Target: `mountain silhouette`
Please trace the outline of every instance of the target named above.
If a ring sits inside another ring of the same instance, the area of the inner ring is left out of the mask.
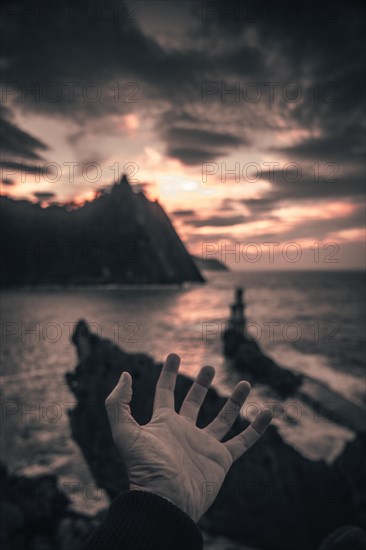
[[[174,284],[205,281],[160,204],[147,199],[143,192],[134,192],[125,175],[120,182],[115,184],[109,193],[103,192],[93,200],[78,208],[67,205],[52,205],[46,208],[28,201],[1,197],[1,219],[3,263],[0,279],[2,285],[32,284],[81,284],[104,283],[147,284]]]

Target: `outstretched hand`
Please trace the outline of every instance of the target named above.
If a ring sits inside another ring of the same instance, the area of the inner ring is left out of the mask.
[[[178,415],[174,408],[174,389],[180,362],[179,356],[171,354],[167,357],[157,384],[152,419],[148,424],[141,426],[131,416],[129,404],[132,398],[132,379],[129,373],[124,372],[116,386],[106,400],[106,405],[114,441],[125,462],[129,477],[131,488],[149,491],[169,500],[181,509],[197,522],[212,504],[232,463],[247,451],[262,435],[273,418],[269,410],[262,411],[248,428],[225,443],[220,442],[232,425],[250,391],[250,385],[245,380],[239,383],[217,417],[203,429],[197,428],[196,423],[199,411],[215,373],[213,367],[207,366],[202,368],[187,394]]]

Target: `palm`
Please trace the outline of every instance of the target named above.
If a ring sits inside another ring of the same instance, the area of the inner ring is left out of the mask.
[[[239,411],[250,389],[248,382],[240,383],[218,417],[204,429],[199,429],[195,424],[200,408],[214,375],[213,367],[203,367],[186,397],[179,414],[175,413],[173,392],[179,363],[177,356],[171,354],[167,359],[157,385],[153,415],[149,424],[140,427],[131,417],[128,404],[132,396],[129,375],[125,374],[106,402],[115,442],[124,458],[132,487],[150,491],[167,498],[182,509],[196,521],[203,515],[213,502],[233,461],[258,439],[269,423],[270,417],[266,412],[258,417],[253,425],[242,433],[226,443],[220,442],[234,421],[233,415],[226,413],[233,410],[233,406]],[[117,403],[122,409],[123,415],[118,414],[116,419],[114,407]]]
[[[198,520],[203,506],[203,513],[210,507],[216,495],[213,488],[220,487],[232,461],[229,451],[210,434],[194,426],[185,418],[168,409],[160,410],[147,426],[143,426],[136,441],[125,457],[131,484],[147,488],[158,495],[163,489],[163,494],[173,502],[176,498],[179,490],[179,501],[186,502],[186,512],[192,517]]]

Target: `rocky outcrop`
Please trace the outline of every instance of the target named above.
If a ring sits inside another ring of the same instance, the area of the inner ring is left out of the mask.
[[[256,341],[247,335],[246,320],[244,314],[243,289],[237,287],[234,302],[231,306],[231,313],[227,327],[222,336],[224,354],[230,366],[238,371],[253,384],[260,383],[268,386],[278,394],[280,398],[286,398],[292,396],[309,405],[320,414],[331,421],[346,427],[364,437],[366,433],[366,408],[350,401],[320,381],[305,375],[296,374],[274,362],[271,358],[265,355]]]
[[[235,331],[228,329],[224,334],[226,353],[226,357],[232,355],[230,364],[237,370],[241,372],[252,384],[259,383],[265,384],[271,387],[282,397],[286,397],[294,394],[295,390],[300,386],[302,381],[301,377],[278,365],[269,357],[264,354],[256,341],[247,339],[244,335],[239,335]],[[228,353],[229,348],[232,352]]]
[[[3,266],[0,276],[0,281],[3,285],[26,284],[84,284],[107,283],[144,284],[180,284],[186,282],[204,282],[196,265],[175,230],[161,205],[157,202],[150,202],[142,192],[135,192],[124,177],[108,192],[100,193],[94,200],[79,207],[72,205],[53,205],[45,208],[27,201],[18,201],[1,196],[1,217]]]
[[[70,510],[69,505],[72,501],[60,490],[56,476],[52,475],[45,475],[34,477],[28,477],[10,474],[5,466],[0,463],[0,480],[1,484],[0,501],[0,546],[2,550],[82,550],[84,541],[101,522],[107,510],[103,510],[94,516],[80,514]],[[204,550],[220,550],[224,548],[234,550],[255,550],[231,540],[204,533]]]
[[[361,526],[365,524],[364,504],[361,486],[364,474],[359,469],[365,453],[365,441],[360,439],[349,445],[340,459],[332,466],[308,460],[283,441],[274,427],[270,427],[264,436],[251,451],[233,465],[214,504],[201,521],[203,529],[213,534],[226,536],[264,550],[309,550],[317,548],[326,535],[340,526],[351,523]],[[124,465],[113,443],[103,402],[124,370],[128,371],[133,377],[133,399],[131,405],[132,414],[142,424],[147,423],[151,416],[155,386],[162,366],[146,355],[126,353],[110,341],[102,339],[90,333],[86,324],[80,321],[75,331],[73,339],[78,351],[79,363],[74,372],[67,374],[67,381],[77,400],[77,405],[70,413],[72,434],[82,451],[96,481],[112,498],[121,490],[128,487],[128,481]],[[214,389],[210,389],[198,419],[198,425],[202,427],[216,415],[225,401]],[[175,393],[177,410],[192,382],[188,377],[179,374]],[[247,422],[238,420],[230,432],[229,437],[240,431]],[[215,487],[208,485],[207,490],[215,491]]]
[[[247,337],[246,324],[244,313],[243,290],[237,287],[235,295],[235,300],[231,307],[231,314],[228,325],[222,336],[223,340],[223,348],[224,354],[230,361],[231,366],[240,372],[253,384],[257,382],[268,385],[272,388],[282,397],[293,395],[295,391],[302,383],[302,377],[293,373],[287,369],[278,365],[270,358],[263,353],[258,343],[254,339]]]
[[[0,529],[0,543],[2,550],[80,550],[84,539],[99,522],[102,516],[94,518],[73,512],[68,509],[69,500],[57,485],[57,478],[53,475],[47,475],[31,478],[9,474],[5,466],[0,465],[1,490],[0,495],[1,516]]]

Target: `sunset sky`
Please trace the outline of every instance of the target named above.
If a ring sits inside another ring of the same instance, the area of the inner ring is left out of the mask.
[[[365,23],[362,2],[285,3],[281,2],[99,1],[85,3],[5,2],[0,16],[4,41],[2,60],[1,136],[2,194],[46,203],[74,201],[81,204],[126,172],[132,184],[161,202],[190,251],[200,255],[203,249],[237,269],[336,269],[361,268],[364,264],[364,52],[361,38]],[[298,254],[296,244],[302,252],[299,262],[290,261]],[[252,261],[261,249],[261,261]],[[275,259],[269,260],[271,246]]]

